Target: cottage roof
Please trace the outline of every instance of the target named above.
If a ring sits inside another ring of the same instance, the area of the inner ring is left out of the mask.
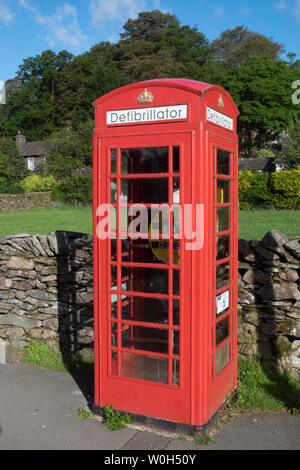
[[[17,145],[18,149],[22,156],[27,157],[31,157],[44,156],[48,154],[49,154],[49,147],[45,142],[41,141],[35,141],[37,142],[18,143]]]
[[[249,170],[259,170],[267,172],[268,171],[272,171],[274,168],[274,158],[261,158],[257,157],[255,158],[239,158],[239,169],[240,171],[248,169]]]

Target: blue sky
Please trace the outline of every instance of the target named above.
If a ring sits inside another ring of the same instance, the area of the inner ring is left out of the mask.
[[[210,40],[217,38],[223,30],[241,25],[270,37],[284,44],[287,52],[295,52],[300,60],[300,0],[145,0],[0,0],[0,80],[6,80],[14,76],[23,59],[36,55],[49,48],[57,52],[65,49],[77,55],[87,50],[96,43],[104,40],[117,41],[123,25],[129,17],[133,18],[137,16],[138,12],[156,9],[174,14],[178,17],[181,23],[196,27]]]

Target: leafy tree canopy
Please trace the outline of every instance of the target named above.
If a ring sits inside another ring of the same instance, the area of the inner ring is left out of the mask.
[[[254,143],[254,138],[260,149],[265,143],[269,132],[272,131],[278,133],[288,127],[297,111],[297,108],[293,105],[291,97],[291,84],[295,78],[295,71],[291,70],[285,62],[281,61],[275,62],[268,57],[250,57],[245,64],[235,69],[228,81],[227,88],[235,101],[240,112],[238,123],[241,140],[242,150],[249,149]]]
[[[273,38],[268,38],[261,34],[250,31],[243,26],[238,26],[234,29],[228,29],[222,32],[219,38],[213,41],[212,42],[209,47],[209,56],[212,60],[221,61],[228,64],[232,67],[237,67],[246,63],[246,62],[250,57],[261,56],[266,56],[273,60],[279,60],[281,55],[284,51],[284,46],[274,41]]]

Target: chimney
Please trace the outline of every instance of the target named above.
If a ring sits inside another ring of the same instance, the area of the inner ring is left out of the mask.
[[[16,144],[17,146],[23,144],[27,143],[26,142],[26,137],[22,135],[20,131],[18,131],[18,133],[16,137]]]

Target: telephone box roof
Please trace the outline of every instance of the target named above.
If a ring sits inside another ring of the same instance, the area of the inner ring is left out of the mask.
[[[114,90],[101,97],[94,101],[94,107],[100,105],[109,99],[113,97],[126,91],[132,90],[143,87],[160,86],[172,88],[176,88],[184,90],[203,96],[208,92],[213,91],[219,91],[227,96],[232,103],[233,103],[236,110],[237,114],[240,114],[232,98],[227,91],[223,88],[219,86],[197,81],[196,80],[173,78],[164,78],[162,79],[156,79],[139,82],[122,87]]]

